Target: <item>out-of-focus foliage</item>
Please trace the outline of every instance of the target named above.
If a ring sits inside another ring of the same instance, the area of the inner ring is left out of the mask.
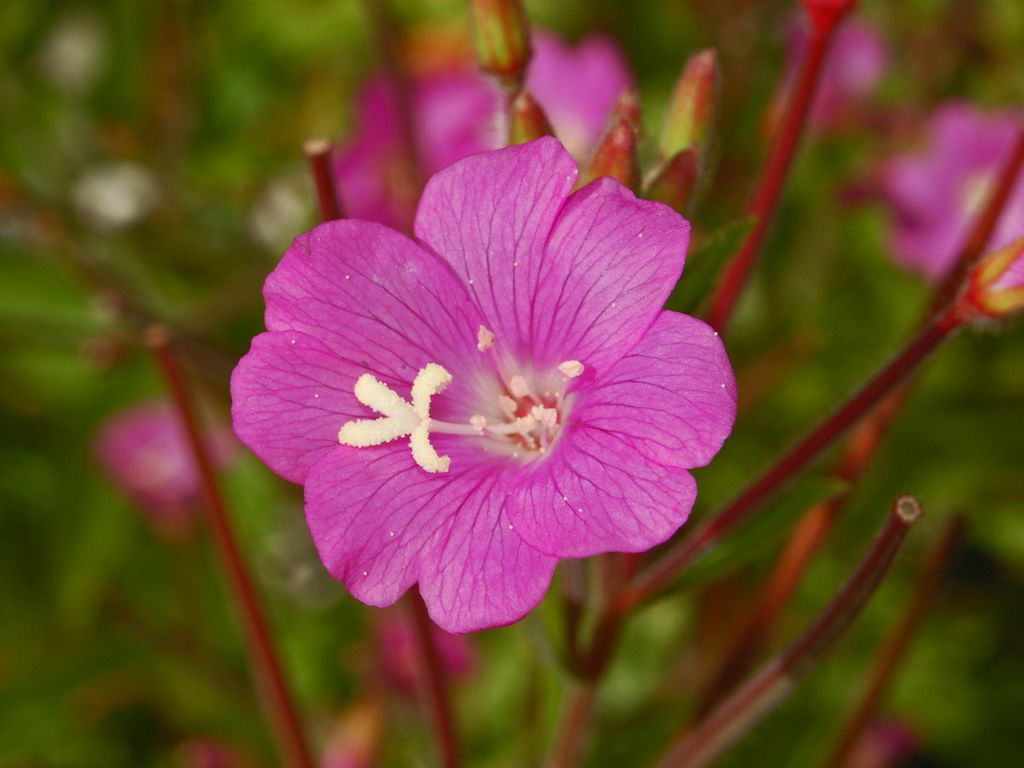
[[[194,0],[74,2],[15,0],[0,6],[0,415],[0,766],[178,765],[186,742],[203,738],[229,745],[255,765],[273,765],[274,750],[251,688],[231,612],[203,535],[168,542],[100,474],[91,443],[99,427],[118,409],[161,393],[153,364],[135,341],[139,320],[161,319],[196,341],[185,361],[210,413],[227,420],[226,376],[262,324],[260,284],[291,237],[315,222],[299,146],[308,135],[345,135],[359,82],[376,64],[366,6],[353,0]],[[1019,325],[996,332],[963,333],[934,360],[787,613],[778,642],[793,636],[836,590],[897,492],[917,494],[931,514],[873,604],[822,670],[727,757],[727,765],[813,765],[822,755],[877,646],[910,597],[919,557],[949,514],[965,513],[970,532],[884,708],[913,729],[926,765],[1007,766],[1019,757],[1024,691],[1024,329]],[[1024,6],[1017,0],[864,0],[862,13],[881,29],[894,53],[875,111],[897,115],[907,134],[865,128],[809,141],[795,169],[776,225],[729,345],[744,401],[736,432],[712,467],[700,472],[698,515],[710,511],[885,359],[907,335],[927,302],[927,285],[898,269],[886,255],[884,214],[872,205],[850,206],[845,191],[870,177],[878,160],[910,143],[916,126],[942,99],[963,98],[994,107],[1024,103]],[[597,28],[614,34],[632,62],[652,135],[678,69],[695,49],[718,46],[725,75],[716,172],[694,221],[698,243],[739,219],[765,149],[764,117],[784,64],[783,29],[795,2],[676,2],[528,2],[532,20],[572,39]],[[638,765],[650,760],[695,704],[689,695],[768,568],[788,525],[825,482],[820,467],[766,512],[764,524],[720,562],[635,617],[600,695],[589,765]],[[353,602],[322,574],[302,522],[300,494],[247,454],[223,475],[235,522],[267,598],[289,673],[318,745],[326,742],[340,713],[380,693],[371,649],[376,613]],[[477,672],[458,687],[458,713],[471,765],[500,766],[535,763],[550,741],[565,677],[547,637],[560,612],[547,603],[521,625],[479,635]],[[414,702],[393,696],[387,706],[384,764],[409,765],[431,747]],[[464,6],[453,0],[401,1],[393,8],[402,27],[468,24]]]

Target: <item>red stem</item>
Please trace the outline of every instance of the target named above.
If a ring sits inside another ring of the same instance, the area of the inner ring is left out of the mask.
[[[839,408],[808,433],[718,514],[702,522],[693,533],[672,547],[648,569],[639,575],[632,586],[628,587],[620,597],[620,605],[628,607],[653,595],[704,551],[747,519],[752,511],[813,460],[829,445],[875,406],[926,359],[964,320],[960,307],[955,305],[928,322],[917,336],[886,366]]]
[[[283,763],[290,768],[312,768],[313,763],[300,720],[289,691],[261,604],[236,540],[182,372],[171,349],[169,335],[164,328],[157,326],[146,330],[146,341],[154,355],[176,408],[187,431],[190,446],[200,474],[208,521],[217,558],[241,623],[251,668],[279,746]]]
[[[846,765],[849,757],[875,713],[894,674],[925,614],[941,578],[946,565],[960,540],[963,532],[963,518],[954,518],[946,527],[938,542],[930,552],[917,580],[917,589],[908,610],[887,639],[878,657],[876,664],[845,725],[829,759],[825,764],[831,768],[841,768]]]
[[[902,496],[897,499],[885,525],[870,549],[839,593],[804,633],[785,651],[767,664],[737,692],[673,746],[659,764],[659,768],[691,768],[707,765],[762,718],[768,711],[791,691],[799,681],[834,644],[861,612],[886,574],[908,531],[921,515],[920,504],[912,497]]]
[[[757,654],[803,575],[807,566],[841,512],[851,494],[848,489],[808,509],[791,536],[750,618],[737,634],[735,643],[704,695],[701,711],[706,711],[728,692]],[[998,181],[985,205],[976,218],[962,247],[955,266],[936,288],[931,311],[938,311],[955,297],[967,274],[983,253],[997,225],[1024,166],[1024,126],[1018,132],[1014,147],[1002,167]],[[913,382],[907,382],[895,391],[861,424],[847,442],[843,454],[832,474],[852,487],[865,470],[884,440],[888,430],[909,394]]]
[[[561,724],[556,736],[557,740],[550,759],[547,764],[548,768],[572,768],[579,765],[591,718],[595,695],[595,687],[589,683],[572,687],[568,692]]]
[[[421,663],[421,683],[424,693],[425,703],[429,708],[440,751],[446,768],[459,768],[461,763],[459,755],[458,743],[451,709],[446,676],[434,634],[434,625],[428,614],[426,606],[417,590],[413,589],[409,594],[408,601],[413,617]]]
[[[737,253],[724,269],[723,276],[713,296],[707,318],[710,325],[724,334],[727,330],[737,302],[753,268],[777,209],[783,187],[788,176],[797,147],[803,133],[828,51],[842,17],[838,17],[831,24],[821,27],[812,24],[808,51],[803,61],[798,81],[788,100],[783,122],[767,163],[760,178],[748,211],[755,219],[754,225]]]
[[[343,210],[330,165],[330,158],[333,147],[332,143],[324,139],[310,139],[304,143],[303,152],[308,161],[316,190],[321,220],[325,222],[343,218]]]

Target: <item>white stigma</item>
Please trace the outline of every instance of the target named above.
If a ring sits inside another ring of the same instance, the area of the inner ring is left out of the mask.
[[[564,375],[569,378],[575,378],[580,376],[584,371],[584,366],[579,360],[567,360],[557,366],[558,370]]]
[[[414,461],[428,473],[447,472],[450,467],[450,457],[439,455],[429,441],[431,398],[444,390],[452,380],[451,374],[442,366],[432,362],[419,371],[412,384],[411,403],[405,400],[385,384],[369,374],[360,375],[353,390],[358,401],[381,415],[381,418],[354,420],[343,425],[338,435],[339,443],[355,447],[365,447],[377,445],[408,436]]]
[[[477,339],[477,349],[482,352],[487,350],[493,345],[495,338],[495,334],[484,326],[480,325],[478,330]]]

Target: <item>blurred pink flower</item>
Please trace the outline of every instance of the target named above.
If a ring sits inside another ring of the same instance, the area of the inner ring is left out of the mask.
[[[907,725],[898,719],[877,720],[870,724],[850,756],[848,763],[849,768],[892,768],[903,764],[920,747],[920,740],[917,734]]]
[[[546,113],[557,135],[577,159],[583,159],[599,138],[618,95],[633,82],[622,53],[610,38],[597,35],[584,39],[577,47],[571,47],[549,32],[534,31],[534,55],[527,74],[527,86]],[[347,216],[377,222],[408,231],[415,210],[417,190],[412,187],[407,169],[403,169],[401,116],[393,82],[380,74],[370,79],[359,96],[356,116],[357,132],[336,154],[334,169]],[[468,62],[415,77],[412,83],[413,120],[419,160],[426,178],[467,155],[502,146],[507,138],[502,93],[492,82]]]
[[[822,133],[842,127],[871,95],[882,79],[887,69],[889,56],[885,42],[874,27],[859,18],[850,18],[839,28],[828,54],[811,110],[810,123],[811,129]],[[784,93],[788,93],[796,78],[810,39],[810,31],[803,19],[795,20],[787,26],[788,66]],[[779,111],[785,99],[778,98],[776,107]]]
[[[400,691],[410,695],[416,692],[417,678],[417,669],[420,664],[415,631],[409,620],[399,613],[389,613],[381,619],[378,630],[377,657],[381,673],[390,684]],[[443,666],[448,676],[457,678],[469,675],[476,666],[475,654],[470,640],[466,636],[454,635],[434,626],[434,637]]]
[[[384,717],[379,705],[368,699],[356,703],[340,714],[329,734],[318,764],[320,768],[372,768],[380,763],[377,759],[384,722]]]
[[[927,128],[927,142],[924,150],[890,160],[882,169],[883,193],[893,212],[892,247],[896,258],[903,266],[935,279],[951,268],[967,236],[971,224],[985,202],[1012,148],[1018,125],[1018,116],[1008,112],[987,114],[969,104],[956,102],[943,106],[933,116]],[[1024,234],[1024,180],[1019,180],[986,250],[995,251]]]
[[[304,485],[307,521],[325,567],[365,604],[390,605],[416,583],[434,621],[450,632],[466,632],[516,622],[538,603],[547,589],[557,560],[613,551],[642,552],[670,537],[686,520],[697,493],[690,469],[708,464],[731,430],[736,409],[734,377],[721,340],[705,322],[661,308],[683,269],[691,225],[669,207],[641,199],[607,176],[573,192],[579,171],[559,142],[547,138],[462,159],[429,180],[417,209],[414,241],[375,223],[347,220],[329,222],[298,238],[265,283],[266,326],[231,376],[234,431],[279,475]]]
[[[196,738],[186,742],[178,748],[177,761],[178,768],[245,768],[251,764],[240,756],[236,750],[214,739]]]
[[[119,488],[150,515],[151,520],[161,528],[178,530],[187,525],[192,515],[191,506],[200,496],[200,478],[189,446],[187,433],[171,403],[159,401],[129,408],[115,414],[102,428],[95,442],[95,452],[108,474]],[[237,451],[237,442],[225,426],[212,428],[208,435],[208,446],[214,462],[224,465]]]

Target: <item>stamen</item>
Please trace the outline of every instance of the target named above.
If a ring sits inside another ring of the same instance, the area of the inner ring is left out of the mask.
[[[568,360],[561,363],[557,366],[558,370],[564,375],[569,378],[575,378],[580,376],[584,371],[584,366],[579,360]]]
[[[502,413],[509,417],[514,416],[518,407],[516,401],[507,395],[499,395],[498,402]]]
[[[475,415],[470,418],[470,425],[477,431],[482,433],[487,425],[486,418],[481,415]]]
[[[482,352],[490,348],[495,340],[495,334],[484,326],[480,325],[478,330],[477,339],[478,337],[477,349]]]
[[[529,386],[525,378],[520,375],[514,375],[509,382],[509,389],[513,397],[520,399],[526,397],[529,393]]]

